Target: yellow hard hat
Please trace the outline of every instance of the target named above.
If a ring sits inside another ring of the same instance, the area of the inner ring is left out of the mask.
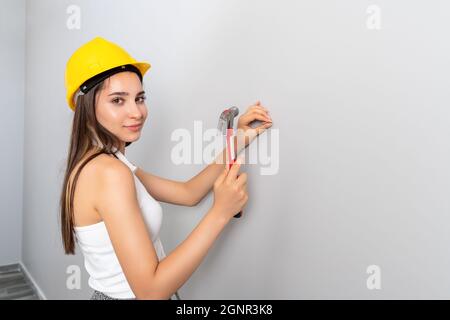
[[[121,47],[101,37],[96,37],[83,45],[75,51],[69,59],[66,65],[65,76],[66,98],[69,106],[74,112],[75,108],[74,94],[79,90],[84,91],[80,87],[86,83],[89,79],[95,77],[102,80],[102,75],[106,76],[110,76],[111,72],[108,73],[109,70],[117,72],[129,70],[133,71],[135,70],[140,72],[142,78],[151,65],[146,62],[138,62],[133,58]],[[88,87],[84,85],[84,90]]]

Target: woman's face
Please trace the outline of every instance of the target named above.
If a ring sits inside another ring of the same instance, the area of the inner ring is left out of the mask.
[[[99,123],[123,142],[132,142],[138,140],[141,134],[142,129],[147,116],[147,108],[145,102],[145,93],[137,73],[127,71],[118,73],[105,80],[104,87],[99,93],[96,98],[96,116]],[[139,125],[140,127],[135,128],[129,126]]]

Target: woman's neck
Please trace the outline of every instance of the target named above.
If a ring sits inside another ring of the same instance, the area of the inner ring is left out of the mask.
[[[119,150],[121,153],[125,155],[125,142],[121,142],[121,144]]]

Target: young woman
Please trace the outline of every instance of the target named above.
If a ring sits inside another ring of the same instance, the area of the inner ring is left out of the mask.
[[[195,271],[222,230],[237,212],[242,210],[248,199],[246,187],[247,177],[246,173],[238,174],[239,162],[228,169],[224,151],[218,155],[217,160],[187,182],[174,181],[155,176],[133,165],[125,156],[125,147],[138,140],[148,115],[142,81],[143,76],[151,65],[145,62],[138,62],[119,46],[100,37],[96,37],[76,50],[67,62],[65,76],[67,102],[74,113],[66,170],[60,201],[60,210],[62,241],[66,254],[75,254],[75,243],[79,244],[84,256],[85,266],[89,276],[89,286],[95,290],[91,299],[170,299],[177,291]],[[189,236],[166,257],[159,236],[162,219],[162,210],[158,201],[194,207],[212,188],[214,192],[214,204]],[[238,120],[238,128],[246,137],[243,149],[273,123],[267,111],[259,102],[249,108]],[[250,123],[255,120],[263,121],[258,128],[251,128]]]

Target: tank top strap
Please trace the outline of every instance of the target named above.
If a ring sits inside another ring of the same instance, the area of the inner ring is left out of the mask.
[[[127,165],[134,174],[137,169],[137,167],[128,160],[123,153],[120,152],[120,150],[116,150],[114,154],[116,157],[117,158]],[[115,151],[115,148],[114,149]]]

